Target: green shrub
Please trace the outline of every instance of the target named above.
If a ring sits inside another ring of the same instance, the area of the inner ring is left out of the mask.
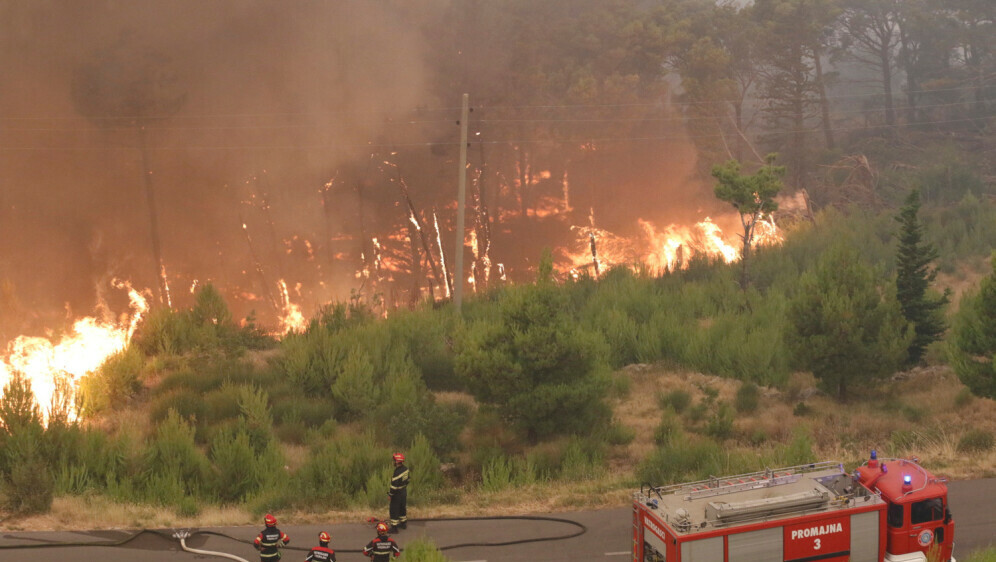
[[[786,466],[793,466],[805,464],[812,462],[816,460],[813,451],[813,444],[809,428],[805,426],[796,426],[793,430],[793,436],[791,440],[779,453],[780,462]]]
[[[201,511],[200,505],[196,499],[189,496],[186,496],[179,498],[175,506],[177,515],[181,517],[195,517],[199,515]]]
[[[419,538],[412,541],[406,545],[399,559],[400,562],[450,562],[452,559],[445,556],[435,545],[430,538]]]
[[[481,489],[487,492],[499,492],[508,488],[513,483],[513,470],[514,462],[504,455],[496,455],[484,464],[481,474]]]
[[[220,432],[212,441],[210,455],[214,470],[213,475],[212,490],[217,498],[224,503],[242,501],[258,490],[273,472],[276,464],[272,453],[268,450],[260,454],[251,446],[249,433],[243,429]]]
[[[47,463],[40,448],[38,431],[23,429],[9,436],[6,440],[3,455],[6,459],[9,472],[2,482],[5,509],[18,514],[31,514],[44,513],[50,510],[54,494],[55,484]]]
[[[297,497],[306,502],[313,502],[324,507],[344,508],[352,501],[364,501],[374,497],[383,504],[392,468],[390,450],[376,445],[376,441],[371,433],[359,436],[345,435],[315,444],[309,452],[308,457],[295,475]],[[373,474],[378,476],[377,482],[384,481],[381,489],[368,489],[367,485]]]
[[[143,454],[142,465],[142,481],[146,496],[149,500],[165,505],[171,505],[181,497],[187,495],[196,496],[204,490],[209,470],[207,460],[196,446],[194,439],[194,428],[174,410],[170,410],[165,418],[156,428],[154,436],[147,444]]]
[[[804,402],[798,402],[793,409],[793,415],[797,417],[804,417],[810,415],[813,411],[811,407]]]
[[[674,390],[667,393],[658,395],[658,403],[662,409],[670,407],[675,412],[680,414],[691,404],[691,394],[683,390]]]
[[[957,447],[957,451],[965,453],[974,453],[992,450],[994,446],[994,437],[991,432],[981,429],[976,428],[968,431],[960,437]]]
[[[733,410],[728,404],[722,403],[708,422],[705,429],[706,434],[718,440],[724,440],[730,438],[733,433],[733,423],[734,417]]]
[[[680,440],[672,440],[670,444],[655,449],[637,468],[637,474],[640,481],[656,485],[663,485],[706,478],[710,475],[724,475],[723,450],[716,442],[709,440],[690,441]]]
[[[41,413],[35,402],[35,396],[32,390],[30,381],[20,373],[15,370],[10,377],[0,397],[0,428],[10,435],[16,434],[28,427],[41,427]]]
[[[735,397],[735,407],[737,412],[744,413],[753,413],[758,408],[760,397],[760,389],[754,382],[747,382],[740,385]]]
[[[428,413],[425,434],[430,437],[431,443],[434,451],[443,458],[459,450],[460,446],[459,438],[473,414],[470,405],[462,402],[449,402],[445,403],[435,403]]]
[[[631,444],[636,436],[636,430],[617,421],[615,421],[605,429],[604,434],[599,436],[610,445],[618,446]]]
[[[80,379],[78,394],[81,409],[85,414],[93,415],[119,404],[136,393],[141,386],[140,377],[145,361],[143,353],[136,346],[130,345],[126,349],[112,355],[93,373]]]
[[[682,425],[679,419],[672,413],[665,411],[662,415],[661,420],[654,432],[654,442],[659,446],[666,446],[670,444],[671,440],[682,435]]]
[[[444,485],[444,479],[440,467],[440,461],[434,452],[428,439],[423,434],[418,434],[406,455],[406,464],[411,472],[411,481],[409,485],[409,493],[416,501],[429,496]]]
[[[560,477],[568,481],[580,481],[596,479],[602,475],[605,470],[603,453],[598,448],[575,437],[571,439],[566,448],[561,466]]]

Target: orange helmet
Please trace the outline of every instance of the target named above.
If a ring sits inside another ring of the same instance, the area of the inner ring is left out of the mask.
[[[388,534],[389,528],[387,524],[383,522],[381,522],[376,525],[377,533],[381,535],[385,535]]]
[[[267,527],[272,527],[276,526],[277,522],[276,518],[272,515],[270,514],[266,514],[264,518],[264,522]]]
[[[393,458],[395,462],[403,462],[405,461],[405,457],[403,453],[398,452],[393,454]]]
[[[326,532],[322,531],[319,535],[319,542],[324,544],[328,544],[330,541],[330,535]]]

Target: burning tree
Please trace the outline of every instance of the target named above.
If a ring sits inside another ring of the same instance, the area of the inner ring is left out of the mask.
[[[142,170],[147,201],[153,258],[155,262],[159,301],[168,303],[168,289],[161,249],[155,193],[149,159],[149,129],[151,125],[175,114],[185,102],[186,94],[180,91],[178,78],[170,59],[161,53],[139,47],[123,38],[110,48],[97,53],[91,61],[78,67],[72,80],[72,96],[78,111],[100,126],[109,130],[130,129],[135,132],[142,161]]]
[[[778,206],[774,199],[782,187],[781,179],[785,173],[785,167],[774,166],[775,154],[770,154],[765,158],[765,163],[756,173],[748,175],[740,173],[741,165],[737,160],[731,160],[721,166],[715,166],[711,173],[719,182],[714,189],[716,197],[733,205],[739,213],[743,230],[741,256],[742,270],[740,284],[745,289],[749,285],[748,264],[749,253],[754,239],[756,225],[760,221],[768,219]]]

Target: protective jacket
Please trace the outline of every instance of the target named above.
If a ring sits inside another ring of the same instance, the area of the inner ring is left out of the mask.
[[[261,561],[266,562],[270,562],[280,560],[281,556],[279,549],[280,547],[288,544],[290,540],[289,536],[282,532],[276,526],[264,528],[254,540],[254,546],[260,553]]]
[[[334,550],[324,546],[319,546],[311,549],[306,558],[306,562],[336,562],[336,558]]]
[[[375,562],[385,562],[389,561],[392,555],[396,557],[400,556],[401,551],[396,542],[386,535],[379,535],[363,548],[363,554],[369,557]]]
[[[402,463],[398,463],[395,469],[391,480],[389,493],[390,499],[389,513],[391,526],[395,528],[399,526],[406,527],[407,519],[407,487],[409,483],[410,475],[409,469]]]

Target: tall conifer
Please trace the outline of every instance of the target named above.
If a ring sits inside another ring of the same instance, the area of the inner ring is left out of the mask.
[[[912,190],[895,220],[901,224],[899,246],[897,253],[897,295],[904,317],[914,326],[914,337],[909,347],[907,363],[912,365],[920,362],[928,345],[940,338],[946,328],[943,311],[950,297],[948,290],[943,295],[931,294],[929,290],[930,285],[936,278],[937,270],[930,265],[939,255],[937,248],[924,240],[924,227],[919,219],[920,202],[918,190]]]

